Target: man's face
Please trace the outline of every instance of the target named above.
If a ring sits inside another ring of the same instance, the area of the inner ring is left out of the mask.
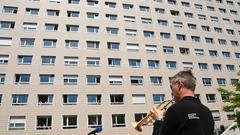
[[[181,98],[180,93],[179,93],[182,86],[181,82],[177,81],[179,82],[176,82],[170,85],[170,87],[172,91],[172,93],[171,93],[174,98],[175,101],[177,102],[181,100]]]

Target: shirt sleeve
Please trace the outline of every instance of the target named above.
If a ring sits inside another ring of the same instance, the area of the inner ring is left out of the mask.
[[[176,131],[179,124],[179,120],[178,120],[176,111],[171,107],[167,110],[167,111],[163,121],[157,121],[154,123],[153,134],[154,135],[176,135]]]

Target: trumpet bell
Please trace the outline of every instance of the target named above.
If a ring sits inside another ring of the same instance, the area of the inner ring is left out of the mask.
[[[142,130],[142,126],[140,126],[138,122],[133,122],[132,125],[134,128],[135,129],[140,132],[142,132],[143,128]]]

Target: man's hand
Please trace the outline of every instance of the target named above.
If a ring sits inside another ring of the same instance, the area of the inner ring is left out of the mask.
[[[153,119],[158,120],[164,118],[166,111],[166,109],[164,109],[160,110],[155,107],[153,107],[150,112],[152,115],[151,115]]]

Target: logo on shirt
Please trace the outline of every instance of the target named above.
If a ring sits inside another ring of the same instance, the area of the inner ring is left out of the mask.
[[[195,113],[191,113],[189,114],[188,115],[188,119],[199,119],[199,117],[195,115],[198,115]]]

